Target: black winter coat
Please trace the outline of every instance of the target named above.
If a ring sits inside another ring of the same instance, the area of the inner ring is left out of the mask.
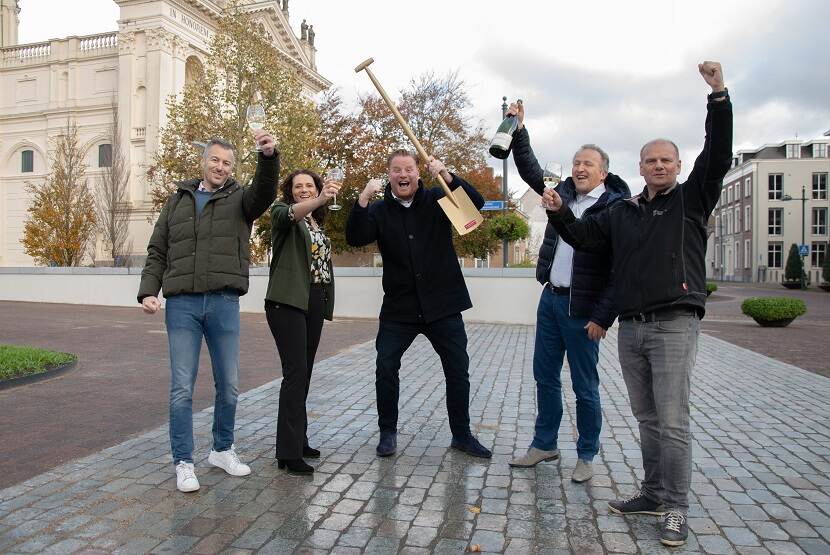
[[[391,195],[391,185],[387,184],[383,199],[370,204],[365,209],[356,201],[346,224],[346,239],[349,245],[356,247],[364,246],[376,241],[383,260],[383,275],[382,280],[384,295],[380,318],[392,321],[415,323],[430,323],[473,307],[452,242],[452,226],[437,201],[445,196],[442,187],[426,189],[420,180],[412,205],[407,209]],[[454,174],[449,188],[463,187],[475,206],[480,209],[484,203],[483,197],[467,182]]]
[[[578,220],[566,206],[557,213],[548,212],[549,220],[565,240],[576,247],[604,251],[610,244],[613,255],[616,292],[616,305],[621,317],[676,307],[693,308],[701,318],[705,312],[705,257],[708,219],[720,197],[723,178],[731,166],[733,123],[732,105],[728,98],[724,101],[709,101],[705,126],[706,136],[702,152],[696,159],[688,180],[648,200],[645,191],[636,197],[617,203],[608,210]]]
[[[612,262],[609,248],[604,251],[574,250],[569,303],[569,316],[588,319],[606,329],[612,325],[617,315],[614,305],[614,289],[611,271]],[[543,172],[530,145],[529,135],[526,127],[516,131],[513,138],[512,150],[516,166],[522,179],[534,190],[541,195],[544,191]],[[536,269],[536,279],[543,284],[547,284],[556,249],[560,238],[554,226],[548,223],[538,257]],[[604,182],[606,190],[592,206],[585,211],[585,215],[598,213],[617,201],[630,196],[630,189],[623,179],[609,172]],[[574,181],[569,177],[557,187],[557,191],[562,197],[564,202],[568,203],[576,197]]]

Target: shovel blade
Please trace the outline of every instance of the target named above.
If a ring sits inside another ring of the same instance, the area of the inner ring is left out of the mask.
[[[476,229],[483,221],[483,217],[477,209],[463,188],[459,187],[450,193],[453,195],[452,199],[446,196],[439,199],[439,204],[456,230],[460,235],[464,235]]]

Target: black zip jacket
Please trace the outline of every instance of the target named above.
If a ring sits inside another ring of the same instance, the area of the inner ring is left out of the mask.
[[[416,323],[429,323],[473,307],[452,242],[452,225],[437,202],[445,195],[441,187],[426,189],[421,180],[410,208],[403,207],[391,194],[391,185],[387,184],[383,200],[377,201],[364,208],[356,201],[349,216],[346,227],[346,239],[349,245],[356,247],[364,246],[376,241],[383,260],[383,281],[384,297],[379,318],[394,321]],[[454,174],[450,188],[462,187],[479,210],[484,204],[484,198],[467,182]]]
[[[614,286],[611,277],[611,259],[610,248],[603,252],[574,250],[569,301],[569,315],[578,318],[586,318],[606,329],[612,325],[617,315],[614,305]],[[533,190],[542,195],[544,191],[543,171],[531,147],[527,128],[523,127],[514,133],[512,148],[515,163],[521,177]],[[536,269],[536,279],[543,285],[548,282],[555,253],[559,240],[559,235],[553,225],[548,223],[545,230],[543,242],[540,248]],[[604,182],[606,190],[593,205],[585,211],[585,215],[597,213],[617,201],[630,196],[630,190],[626,183],[618,176],[608,173]],[[565,204],[571,202],[577,195],[573,180],[569,177],[557,187],[557,191],[562,197]]]
[[[617,309],[621,317],[675,307],[693,308],[701,318],[705,312],[705,255],[708,219],[720,197],[723,178],[731,166],[733,122],[732,106],[729,98],[723,101],[710,101],[707,106],[706,135],[702,152],[697,158],[687,181],[657,195],[649,201],[645,190],[638,196],[616,203],[607,210],[578,220],[566,206],[556,213],[548,212],[549,220],[565,240],[576,247],[602,251],[610,243],[613,254]]]

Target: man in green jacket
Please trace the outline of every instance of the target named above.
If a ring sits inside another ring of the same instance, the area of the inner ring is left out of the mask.
[[[137,298],[145,313],[154,314],[160,309],[158,294],[161,289],[166,299],[165,321],[167,329],[171,363],[170,438],[178,490],[185,492],[197,491],[200,487],[193,465],[192,395],[199,364],[199,356],[203,335],[209,349],[216,391],[213,422],[213,447],[207,461],[234,476],[250,475],[250,468],[239,460],[232,442],[238,393],[239,337],[240,332],[239,297],[248,291],[249,243],[253,222],[274,202],[279,168],[279,156],[272,137],[266,131],[257,131],[254,136],[261,149],[253,182],[250,186],[243,187],[231,177],[235,158],[232,144],[220,139],[212,139],[205,146],[202,165],[203,177],[178,183],[178,189],[167,201],[161,211],[148,245],[148,253]]]

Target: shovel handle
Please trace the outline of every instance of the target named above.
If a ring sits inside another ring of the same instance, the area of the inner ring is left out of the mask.
[[[384,101],[390,109],[408,137],[414,145],[420,157],[426,162],[428,158],[426,151],[416,137],[408,124],[396,107],[368,66],[374,62],[373,58],[369,58],[354,68],[356,73],[365,71]],[[446,195],[456,207],[458,205],[451,191],[441,175],[439,174],[437,178]]]

